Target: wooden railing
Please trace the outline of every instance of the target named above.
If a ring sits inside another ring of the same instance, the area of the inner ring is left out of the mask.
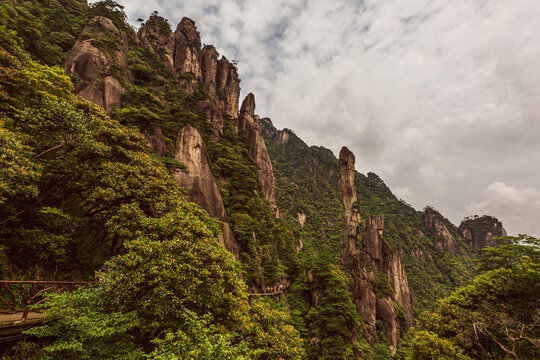
[[[287,288],[288,290],[288,286],[286,286],[276,290],[275,286],[271,289],[273,290],[266,291],[260,290],[248,291],[248,295],[251,296],[273,296],[278,295],[284,293]]]
[[[91,285],[96,283],[93,281],[26,281],[0,280],[0,314],[9,314],[22,313],[22,321],[26,320],[29,312],[40,312],[39,305],[45,301],[44,294],[52,292],[57,292],[72,291],[76,286],[85,285]]]

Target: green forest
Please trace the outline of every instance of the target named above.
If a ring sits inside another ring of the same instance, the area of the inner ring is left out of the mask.
[[[540,240],[526,235],[506,236],[498,219],[486,216],[465,219],[458,228],[432,206],[419,211],[398,198],[375,173],[355,173],[354,182],[358,199],[353,208],[360,213],[362,232],[369,216],[384,214],[384,231],[380,238],[403,263],[414,307],[414,323],[410,329],[403,325],[407,316],[390,275],[358,262],[370,279],[366,286],[380,299],[388,299],[397,328],[398,342],[388,338],[388,323],[373,315],[378,341],[368,340],[368,325],[358,308],[362,300],[351,288],[357,274],[339,262],[344,236],[344,212],[339,161],[329,149],[307,145],[289,129],[277,130],[268,118],[257,119],[255,127],[264,139],[275,177],[275,205],[265,197],[257,160],[251,156],[253,144],[238,125],[239,119],[224,112],[219,137],[200,104],[227,98],[227,93],[212,94],[198,78],[167,65],[168,50],[153,43],[148,47],[140,40],[143,29],[167,40],[174,28],[155,11],[138,31],[129,24],[122,6],[110,0],[89,4],[83,0],[10,0],[0,3],[0,281],[88,281],[67,291],[43,292],[39,323],[23,329],[15,340],[0,340],[0,359],[503,359],[540,359]],[[222,245],[222,220],[211,217],[175,179],[188,166],[176,160],[179,133],[187,124],[195,128],[202,138],[207,159],[238,248],[238,258]],[[85,80],[65,70],[64,63],[77,42],[85,41],[111,62],[90,80],[103,92],[111,78],[122,87],[121,104],[110,111],[74,93]],[[10,298],[22,307],[24,285],[4,285],[0,290],[0,327]],[[161,130],[165,153],[159,154],[148,144],[148,134],[157,127]],[[110,19],[114,32],[95,19]],[[278,290],[276,296],[258,296],[267,289]],[[118,61],[118,52],[125,54],[126,65]],[[226,70],[239,76],[235,63]],[[188,43],[187,47],[200,48],[201,44]],[[481,250],[475,244],[481,238]]]

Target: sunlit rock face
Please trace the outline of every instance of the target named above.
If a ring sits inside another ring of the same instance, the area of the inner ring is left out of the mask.
[[[124,90],[121,84],[112,74],[111,67],[116,66],[127,70],[127,35],[120,32],[109,18],[99,16],[92,19],[83,30],[81,35],[68,55],[64,64],[65,72],[78,78],[74,91],[74,94],[103,107],[110,114],[113,108],[121,107],[121,95]],[[103,39],[116,44],[116,49],[105,49],[97,44]]]
[[[186,125],[178,134],[174,158],[186,166],[185,170],[177,169],[173,176],[177,183],[186,189],[189,200],[195,202],[208,212],[213,217],[219,219],[222,232],[221,241],[224,246],[231,251],[236,258],[238,258],[238,246],[230,228],[227,222],[227,217],[221,194],[214,179],[205,151],[202,137],[196,129],[190,125]]]
[[[243,102],[238,120],[239,127],[246,135],[250,147],[249,151],[251,156],[256,163],[258,167],[257,173],[264,193],[265,198],[269,201],[274,210],[276,216],[279,216],[279,210],[276,205],[275,194],[275,179],[271,161],[262,135],[260,127],[255,115],[255,96],[251,93],[246,96]]]

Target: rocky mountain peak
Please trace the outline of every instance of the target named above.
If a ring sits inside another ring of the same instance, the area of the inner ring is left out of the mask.
[[[254,93],[249,93],[246,97],[242,103],[242,104],[240,112],[242,113],[246,113],[251,116],[255,116],[254,111],[255,113],[255,98],[253,94]]]
[[[255,109],[255,96],[250,92],[243,101],[239,117],[238,116],[239,127],[245,134],[250,145],[250,154],[252,158],[256,163],[258,167],[258,175],[265,197],[270,203],[274,210],[276,216],[280,217],[279,209],[277,208],[275,196],[275,178],[271,161],[256,117],[254,113]]]
[[[173,70],[174,64],[173,53],[174,51],[175,37],[167,21],[163,18],[153,14],[149,19],[140,29],[138,33],[138,37],[140,41],[141,46],[151,51],[151,52],[162,56],[168,69]]]
[[[174,35],[175,39],[174,52],[174,68],[182,74],[193,76],[193,81],[185,85],[191,85],[190,93],[194,91],[196,81],[201,80],[202,78],[202,74],[200,60],[200,56],[201,42],[199,33],[196,29],[195,24],[191,19],[184,17],[177,27]]]
[[[192,44],[198,46],[200,49],[201,43],[200,35],[193,20],[187,17],[183,17],[181,21],[178,25],[175,32],[175,36],[182,37],[186,40],[192,42]]]
[[[121,95],[124,90],[121,84],[113,75],[111,71],[113,65],[127,70],[127,35],[120,32],[110,19],[102,16],[96,16],[85,27],[82,32],[82,36],[77,40],[74,46],[67,56],[64,64],[65,72],[77,76],[80,80],[76,85],[74,90],[75,94],[104,108],[110,114],[112,109],[121,105]],[[103,40],[114,45],[114,50],[100,45]],[[102,77],[103,82],[98,82],[98,77]]]
[[[480,217],[476,216],[469,218],[465,218],[458,227],[461,236],[471,247],[473,251],[478,252],[483,248],[490,246],[494,246],[496,244],[493,238],[507,236],[507,233],[502,224],[497,218],[485,215]]]
[[[390,349],[392,353],[396,353],[400,329],[407,330],[412,326],[413,312],[413,301],[408,285],[407,275],[399,253],[395,252],[383,236],[384,228],[384,215],[376,215],[367,217],[365,227],[362,232],[362,227],[358,204],[357,192],[354,181],[355,173],[355,156],[347,147],[343,147],[340,152],[339,159],[339,168],[344,210],[344,219],[343,244],[341,258],[341,266],[343,270],[351,274],[353,281],[350,286],[350,290],[358,310],[364,321],[366,332],[364,336],[370,344],[378,343],[379,339],[377,332],[377,320],[383,321],[385,337],[390,341]],[[379,294],[377,288],[379,283],[386,283],[392,288],[392,293]],[[399,320],[394,303],[404,308],[406,313],[405,319]]]

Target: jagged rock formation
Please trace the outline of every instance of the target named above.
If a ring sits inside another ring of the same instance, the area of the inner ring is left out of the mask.
[[[201,39],[194,22],[184,16],[173,34],[167,21],[161,17],[153,15],[140,29],[137,36],[126,30],[120,31],[109,18],[97,17],[89,22],[66,59],[65,71],[80,78],[74,93],[102,107],[110,114],[113,108],[121,106],[121,97],[124,90],[118,79],[113,76],[114,68],[119,68],[126,72],[125,81],[134,81],[134,76],[130,73],[127,56],[129,35],[130,44],[136,43],[158,56],[175,79],[181,84],[186,95],[194,94],[200,83],[209,96],[197,104],[197,108],[206,115],[206,119],[212,126],[212,138],[217,141],[222,133],[224,125],[224,115],[237,119],[239,111],[240,80],[235,66],[224,57],[218,60],[219,55],[213,46],[201,47]],[[238,248],[228,224],[224,206],[221,196],[210,170],[200,135],[193,127],[186,127],[179,133],[175,158],[188,166],[187,172],[177,171],[175,177],[178,183],[186,188],[189,198],[208,211],[210,215],[220,220],[224,245],[238,258]],[[269,158],[262,139],[255,141],[254,159],[259,159],[261,181],[265,194],[275,207],[274,180]],[[162,128],[158,125],[149,124],[148,128],[143,131],[146,142],[154,149],[158,156],[167,157],[166,143]]]
[[[366,330],[365,338],[371,345],[379,341],[376,322],[380,319],[384,325],[383,331],[390,343],[391,353],[396,351],[401,327],[405,331],[412,327],[413,311],[413,300],[408,286],[407,275],[399,253],[395,252],[387,241],[383,237],[384,215],[369,216],[366,220],[365,230],[361,233],[361,219],[358,209],[356,188],[354,184],[354,168],[355,158],[351,151],[345,147],[340,152],[339,162],[340,182],[342,191],[344,210],[344,220],[343,244],[341,258],[341,266],[343,270],[351,274],[353,281],[350,289],[356,304],[358,312],[363,318]],[[396,304],[405,310],[404,318],[399,319]],[[392,293],[384,293],[384,284],[389,284]],[[362,234],[360,243],[358,237]]]
[[[124,90],[122,86],[112,73],[113,66],[117,66],[123,69],[127,69],[127,34],[120,32],[110,19],[100,16],[92,19],[83,30],[81,35],[67,56],[65,63],[65,72],[76,76],[81,80],[75,85],[74,94],[103,107],[109,114],[114,107],[121,107],[121,95]],[[115,50],[107,49],[102,43],[114,44]],[[98,77],[102,77],[102,83],[98,82]]]
[[[223,245],[232,252],[236,259],[238,256],[238,246],[227,221],[226,213],[221,195],[210,169],[203,143],[203,139],[195,128],[187,124],[180,132],[178,136],[174,157],[178,161],[182,163],[186,166],[185,170],[177,169],[173,175],[178,184],[184,187],[188,194],[188,198],[199,205],[204,209],[212,216],[220,220],[220,225],[222,232],[221,240]]]
[[[357,238],[361,231],[361,220],[357,205],[357,197],[356,188],[354,182],[354,170],[355,159],[354,155],[347,147],[343,147],[340,152],[339,160],[340,183],[342,192],[344,208],[344,216],[345,220],[344,225],[344,242],[341,256],[342,262],[347,264],[356,260],[357,250]]]
[[[271,162],[258,122],[254,113],[255,109],[255,96],[250,92],[243,101],[239,117],[239,128],[244,131],[250,145],[250,155],[258,166],[258,176],[262,186],[265,197],[273,207],[275,213],[279,218],[279,210],[276,205],[275,198],[275,179]]]
[[[441,250],[450,252],[452,254],[456,254],[458,246],[456,238],[451,232],[448,227],[445,220],[442,215],[432,208],[428,207],[425,210],[424,220],[425,224],[429,231],[431,231],[435,238],[437,247]]]
[[[494,217],[485,215],[481,217],[476,217],[462,221],[458,229],[462,237],[471,247],[475,252],[479,252],[483,248],[496,245],[492,238],[507,236],[506,231],[500,221]]]
[[[223,56],[218,62],[217,83],[216,81],[218,96],[223,102],[223,111],[231,117],[235,117],[238,115],[239,107],[240,83],[236,67],[232,64]]]
[[[218,60],[219,54],[213,46],[207,45],[201,49],[201,39],[194,22],[188,18],[184,17],[173,34],[162,18],[153,15],[139,32],[140,44],[154,53],[161,54],[164,62],[167,67],[178,74],[180,78],[180,82],[184,85],[186,93],[191,94],[196,90],[199,82],[201,82],[204,90],[209,96],[209,100],[201,101],[197,107],[206,114],[207,121],[215,127],[213,137],[216,141],[222,132],[224,124],[223,113],[233,118],[238,117],[240,89],[240,82],[236,68],[224,56]]]
[[[141,46],[149,50],[154,54],[161,56],[167,68],[172,71],[174,67],[174,60],[173,56],[175,45],[175,35],[169,30],[168,26],[161,17],[153,15],[149,19],[145,25],[140,30],[138,36],[139,37]]]

